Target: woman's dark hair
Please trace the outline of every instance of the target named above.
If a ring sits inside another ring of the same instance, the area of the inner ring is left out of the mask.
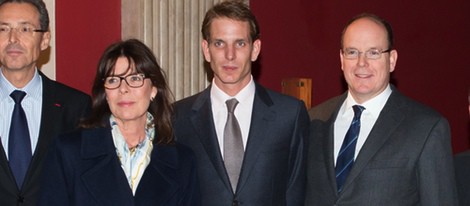
[[[154,118],[155,131],[156,135],[155,140],[157,144],[169,144],[173,143],[173,136],[171,118],[173,111],[172,103],[173,96],[169,89],[165,79],[164,72],[158,64],[154,55],[150,48],[140,41],[135,39],[128,39],[130,40],[121,41],[114,43],[107,48],[100,59],[92,88],[92,94],[93,102],[91,115],[79,124],[83,128],[88,128],[105,127],[110,124],[108,123],[111,112],[108,104],[106,98],[104,83],[106,77],[114,75],[114,70],[117,60],[122,57],[127,58],[129,65],[127,72],[132,69],[132,64],[135,68],[135,72],[142,73],[151,80],[153,86],[157,88],[158,92],[155,98],[150,103],[148,111]]]

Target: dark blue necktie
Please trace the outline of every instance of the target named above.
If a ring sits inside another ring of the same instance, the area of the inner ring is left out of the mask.
[[[15,177],[18,188],[21,189],[32,155],[30,138],[28,126],[26,116],[24,111],[21,105],[21,102],[26,95],[24,91],[14,90],[10,95],[15,102],[14,111],[13,109],[11,124],[9,134],[9,143],[8,147],[9,155],[9,164],[12,171]]]
[[[342,191],[342,187],[353,165],[354,161],[354,157],[357,140],[359,134],[360,128],[360,117],[362,112],[365,108],[358,105],[353,106],[354,113],[354,117],[344,139],[340,150],[338,154],[335,171],[336,171],[336,178],[338,193]]]

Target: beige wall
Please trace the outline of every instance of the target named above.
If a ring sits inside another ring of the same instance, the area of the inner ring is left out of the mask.
[[[55,79],[56,75],[56,57],[55,52],[56,54],[55,37],[55,0],[44,0],[45,3],[49,13],[50,23],[50,27],[52,39],[51,38],[50,46],[47,50],[42,52],[39,62],[41,69],[49,78],[54,79]]]

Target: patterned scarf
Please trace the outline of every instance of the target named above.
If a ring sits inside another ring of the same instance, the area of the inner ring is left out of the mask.
[[[110,116],[110,121],[112,129],[112,133],[113,139],[117,154],[120,160],[122,169],[123,169],[128,180],[130,186],[134,196],[138,185],[147,166],[149,165],[151,153],[153,149],[153,141],[155,134],[155,130],[153,122],[153,116],[149,113],[147,113],[147,124],[145,128],[146,136],[143,141],[133,148],[129,148],[117,124],[113,115]]]

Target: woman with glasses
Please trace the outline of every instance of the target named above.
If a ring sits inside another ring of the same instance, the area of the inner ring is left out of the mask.
[[[162,71],[150,49],[138,40],[132,39],[112,44],[104,53],[100,60],[92,91],[93,99],[92,114],[82,122],[80,130],[61,135],[52,147],[44,168],[42,194],[39,205],[85,205],[89,206],[98,205],[166,205],[199,205],[199,187],[196,172],[195,160],[192,151],[174,142],[171,121],[172,110],[171,101],[172,97]]]

